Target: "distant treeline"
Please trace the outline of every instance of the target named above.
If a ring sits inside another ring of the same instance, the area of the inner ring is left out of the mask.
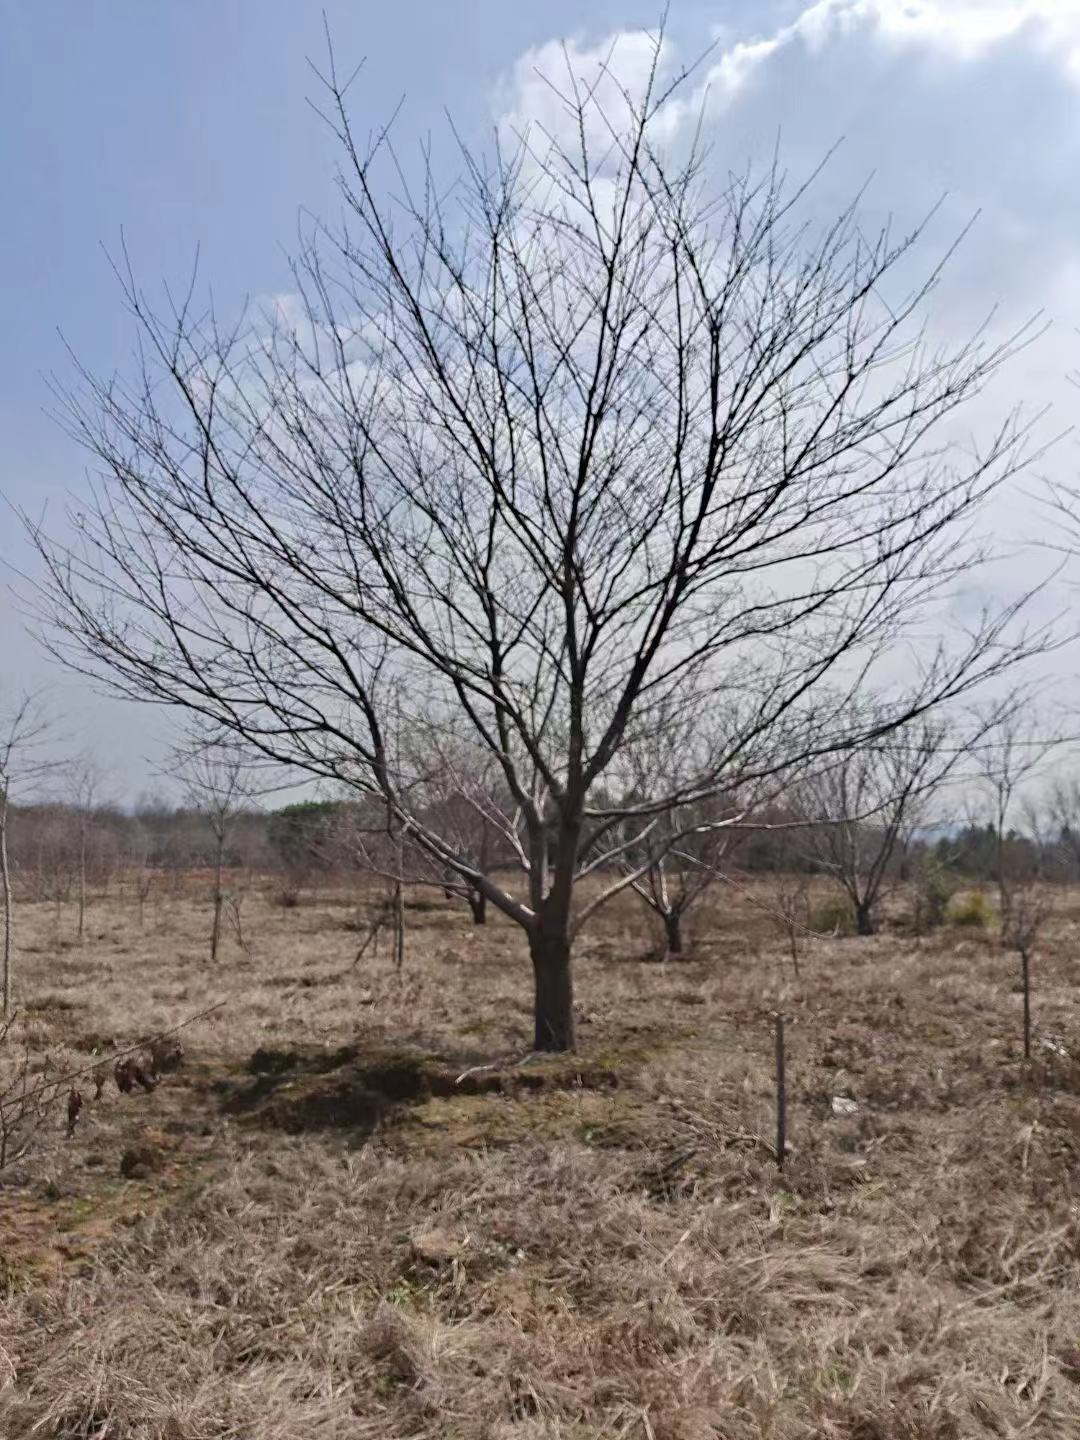
[[[13,871],[20,891],[29,898],[65,899],[74,886],[84,841],[88,881],[99,887],[136,870],[180,874],[212,865],[217,843],[208,817],[197,809],[157,802],[138,804],[133,811],[103,805],[84,817],[73,807],[59,803],[22,806],[14,812],[9,841]],[[350,801],[308,801],[273,809],[243,809],[230,818],[223,858],[229,869],[283,875],[294,885],[362,868],[377,855],[382,816]],[[1009,831],[1002,844],[990,823],[938,827],[935,838],[914,838],[897,847],[890,864],[895,880],[911,879],[928,860],[967,880],[995,883],[1003,866],[1012,875],[1037,873],[1063,882],[1080,879],[1080,835],[1063,825],[1047,836]],[[761,830],[745,824],[727,854],[726,865],[745,873],[817,873],[822,867],[809,825],[795,823],[776,805],[760,817]],[[493,829],[485,862],[492,871],[514,865],[511,847]],[[869,838],[873,823],[864,826]]]

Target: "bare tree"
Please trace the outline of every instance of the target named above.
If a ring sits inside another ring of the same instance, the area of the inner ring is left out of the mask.
[[[1080,879],[1080,780],[1074,775],[1065,775],[1053,780],[1046,795],[1044,808],[1054,826],[1053,842],[1065,864],[1061,867],[1065,877],[1073,881]]]
[[[731,804],[723,797],[710,797],[691,806],[680,807],[665,814],[662,824],[652,829],[646,838],[622,857],[623,866],[634,874],[632,888],[661,923],[664,938],[663,959],[678,958],[684,954],[684,923],[689,913],[721,875],[722,867],[739,834],[729,823],[733,815]]]
[[[800,978],[799,960],[800,956],[800,946],[811,933],[811,876],[805,872],[795,869],[786,869],[775,872],[771,889],[772,913],[787,939],[793,972],[796,979]]]
[[[413,777],[410,800],[413,811],[422,816],[427,826],[442,836],[450,849],[467,863],[467,874],[440,862],[411,837],[410,832],[384,817],[373,829],[376,842],[394,835],[393,874],[405,883],[440,886],[447,898],[458,896],[467,902],[475,926],[486,924],[488,894],[475,877],[492,875],[498,867],[516,867],[518,845],[513,818],[514,806],[493,756],[476,753],[476,748],[454,744],[452,738],[427,726],[415,727],[409,739],[413,752],[407,765]],[[371,868],[386,868],[377,861]],[[402,774],[400,757],[396,769]],[[404,739],[398,726],[399,741]]]
[[[770,918],[787,941],[794,977],[800,978],[800,947],[812,934],[812,905],[814,865],[807,853],[804,830],[797,805],[792,802],[790,787],[785,787],[773,804],[760,807],[757,816],[763,827],[749,837],[746,857],[755,871],[765,870],[767,902],[754,901]]]
[[[875,934],[879,907],[919,832],[927,827],[930,805],[938,791],[968,752],[966,744],[941,719],[924,719],[854,749],[801,784],[798,794],[803,818],[806,851],[818,868],[836,879],[849,903],[858,935]]]
[[[675,794],[702,771],[704,754],[722,749],[728,738],[720,736],[715,718],[674,713],[665,724],[657,720],[649,737],[626,746],[617,770],[630,776],[630,789],[620,802],[631,814],[623,829],[623,843],[617,867],[663,928],[663,960],[684,954],[684,924],[691,911],[722,875],[723,867],[742,834],[738,824],[746,821],[755,805],[750,793],[716,793],[661,812],[655,823],[644,829],[632,813],[638,807],[648,807],[655,796]]]
[[[997,714],[983,711],[978,715],[983,729],[978,741],[969,748],[981,796],[982,808],[992,829],[994,849],[994,874],[998,890],[1000,926],[1003,940],[1014,932],[1012,909],[1018,892],[1029,879],[1032,866],[1023,837],[1011,833],[1027,790],[1035,783],[1053,750],[1062,743],[1045,715],[1033,710],[1029,700],[1026,704],[1009,706]]]
[[[2,987],[2,1014],[5,1021],[11,1016],[14,984],[14,895],[10,858],[10,835],[13,813],[13,795],[23,787],[36,782],[49,768],[41,750],[48,736],[49,725],[40,698],[23,693],[0,718],[0,886],[2,890],[4,913]]]
[[[341,227],[316,226],[294,265],[304,320],[294,326],[278,313],[222,324],[187,292],[158,313],[126,261],[118,267],[142,360],[130,382],[88,374],[63,395],[71,431],[90,449],[103,477],[97,497],[80,497],[78,533],[69,546],[30,526],[46,568],[40,613],[51,650],[122,694],[193,710],[273,759],[383,799],[409,844],[474,888],[526,932],[535,982],[535,1043],[539,1050],[574,1046],[571,948],[594,909],[635,880],[602,853],[620,847],[629,822],[646,838],[664,815],[758,778],[754,756],[766,734],[790,758],[842,753],[967,690],[1030,651],[1032,638],[1013,632],[1019,602],[987,615],[955,644],[922,650],[912,683],[895,687],[872,721],[851,717],[849,696],[977,557],[962,537],[984,498],[1023,464],[1026,434],[1014,415],[979,449],[952,450],[947,423],[1030,334],[929,348],[920,327],[944,260],[933,259],[911,289],[921,232],[868,235],[854,207],[819,225],[809,214],[811,185],[791,185],[777,167],[711,182],[698,144],[663,144],[678,80],[661,84],[659,37],[652,75],[641,93],[566,74],[558,135],[531,130],[486,157],[464,152],[453,184],[428,170],[415,190],[397,162],[385,129],[366,148],[357,138],[332,57],[326,77],[326,114],[343,150]],[[519,886],[483,872],[415,803],[414,746],[399,746],[394,730],[430,730],[497,765],[513,808],[501,818],[523,880]],[[628,807],[619,759],[660,715],[725,712],[730,742],[677,790]],[[586,872],[606,882],[577,901]]]
[[[1058,851],[1051,838],[1050,829],[1054,819],[1052,811],[1041,805],[1034,796],[1028,795],[1022,803],[1023,829],[1011,837],[1014,851],[1019,848],[1024,858],[1020,862],[1014,853],[1006,867],[1008,904],[1003,920],[1001,936],[1002,945],[1018,956],[1021,968],[1020,981],[1023,1005],[1023,1053],[1025,1061],[1031,1060],[1032,1042],[1032,962],[1039,937],[1053,910],[1054,894],[1050,884]]]
[[[70,806],[75,811],[77,856],[77,936],[81,944],[84,938],[87,901],[87,878],[88,848],[94,815],[101,798],[102,771],[92,755],[81,755],[67,764],[65,777]]]
[[[210,943],[210,961],[217,961],[220,942],[225,894],[223,880],[227,846],[236,816],[251,804],[255,792],[250,758],[234,744],[196,734],[185,745],[174,753],[174,771],[181,778],[186,798],[205,818],[213,839],[213,914]]]
[[[496,827],[483,806],[477,805],[469,792],[451,791],[444,798],[438,814],[429,814],[429,820],[450,835],[457,837],[456,849],[458,853],[469,858],[477,874],[489,875],[497,863]],[[469,878],[461,878],[452,868],[443,867],[444,893],[448,896],[459,896],[467,901],[474,925],[483,926],[487,920],[487,893]]]

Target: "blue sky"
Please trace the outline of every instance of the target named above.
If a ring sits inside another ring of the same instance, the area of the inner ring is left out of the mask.
[[[198,245],[203,279],[224,307],[289,289],[287,258],[302,204],[323,212],[332,203],[333,142],[306,102],[317,88],[306,59],[322,55],[322,4],[296,0],[197,0],[182,5],[110,0],[65,6],[0,0],[0,163],[7,202],[0,231],[5,323],[0,336],[0,490],[16,504],[53,513],[82,482],[83,459],[46,413],[48,372],[69,373],[60,332],[96,371],[126,366],[132,333],[101,247],[116,248],[122,228],[141,279],[149,285],[186,276]],[[935,324],[964,330],[996,302],[1004,325],[1045,308],[1054,328],[984,403],[986,423],[1015,399],[1054,406],[1045,434],[1071,424],[1074,397],[1064,378],[1080,354],[1080,0],[815,0],[730,4],[678,0],[668,26],[674,53],[684,59],[716,43],[701,73],[709,134],[723,165],[766,153],[778,133],[792,168],[809,166],[837,139],[844,143],[819,192],[825,209],[872,175],[868,213],[911,223],[944,191],[949,195],[935,238],[942,240],[978,209],[982,217],[946,285]],[[397,132],[401,146],[443,130],[446,107],[470,141],[482,142],[501,117],[534,118],[546,104],[534,71],[560,63],[554,40],[571,37],[575,62],[586,68],[622,33],[616,53],[633,83],[636,30],[656,21],[657,5],[627,0],[555,0],[542,6],[478,0],[452,5],[414,0],[379,7],[331,0],[325,6],[342,62],[368,59],[353,96],[361,124],[379,124],[405,95]],[[49,680],[72,739],[99,752],[119,793],[143,783],[169,731],[160,715],[86,695],[85,687],[48,671],[21,630],[15,594],[0,610],[1,691]],[[1031,503],[1006,497],[991,522],[1014,547],[1033,524]],[[20,570],[32,562],[8,513],[0,522],[0,560]],[[1067,440],[1044,466],[1063,476],[1080,469],[1076,447]],[[1030,557],[979,582],[1005,588]],[[1061,676],[1077,667],[1068,651]]]

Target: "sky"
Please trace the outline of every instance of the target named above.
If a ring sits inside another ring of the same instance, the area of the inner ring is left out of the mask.
[[[557,120],[543,79],[570,61],[587,76],[605,55],[632,88],[640,78],[645,50],[640,31],[657,23],[659,5],[627,0],[550,0],[541,7],[496,0],[402,0],[382,6],[331,0],[202,0],[148,6],[144,0],[87,0],[79,6],[0,0],[0,173],[6,198],[0,232],[4,324],[0,334],[0,594],[0,696],[46,684],[67,742],[97,755],[118,799],[155,783],[173,730],[168,714],[96,695],[46,661],[22,625],[34,560],[9,506],[22,507],[62,532],[65,499],[85,485],[85,458],[51,414],[50,376],[71,380],[70,350],[96,373],[129,368],[133,331],[108,261],[123,239],[144,286],[185,280],[198,250],[201,281],[220,307],[287,293],[299,212],[333,210],[334,142],[309,102],[317,96],[325,11],[341,68],[366,60],[351,96],[360,129],[381,125],[402,101],[394,134],[403,150],[432,136],[438,158],[449,115],[470,144],[483,147],[502,128]],[[1000,334],[1040,311],[1050,328],[1011,365],[969,419],[986,428],[1017,402],[1040,414],[1035,434],[1058,443],[987,517],[1004,557],[965,597],[1004,596],[1056,563],[1047,547],[1061,532],[1039,502],[1041,480],[1080,477],[1080,451],[1071,435],[1080,349],[1080,0],[674,0],[668,19],[666,64],[702,60],[670,122],[676,128],[703,121],[717,171],[768,158],[776,144],[793,174],[805,173],[836,147],[815,192],[824,217],[864,185],[868,226],[890,216],[906,231],[942,198],[928,241],[941,247],[978,215],[934,302],[934,328],[958,340],[993,311]],[[1062,694],[1072,694],[1080,655],[1068,645],[1055,655],[1049,677]],[[1067,570],[1040,601],[1041,615],[1066,611],[1074,599]]]

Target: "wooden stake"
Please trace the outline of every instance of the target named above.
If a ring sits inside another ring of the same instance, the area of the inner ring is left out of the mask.
[[[394,908],[394,919],[395,939],[394,962],[395,970],[399,972],[403,969],[405,952],[405,915],[402,884],[399,879],[395,885],[393,904]]]
[[[784,1169],[786,1150],[786,1088],[784,1018],[782,1014],[778,1013],[775,1018],[776,1105],[777,1128],[776,1135],[776,1158],[779,1171]]]

